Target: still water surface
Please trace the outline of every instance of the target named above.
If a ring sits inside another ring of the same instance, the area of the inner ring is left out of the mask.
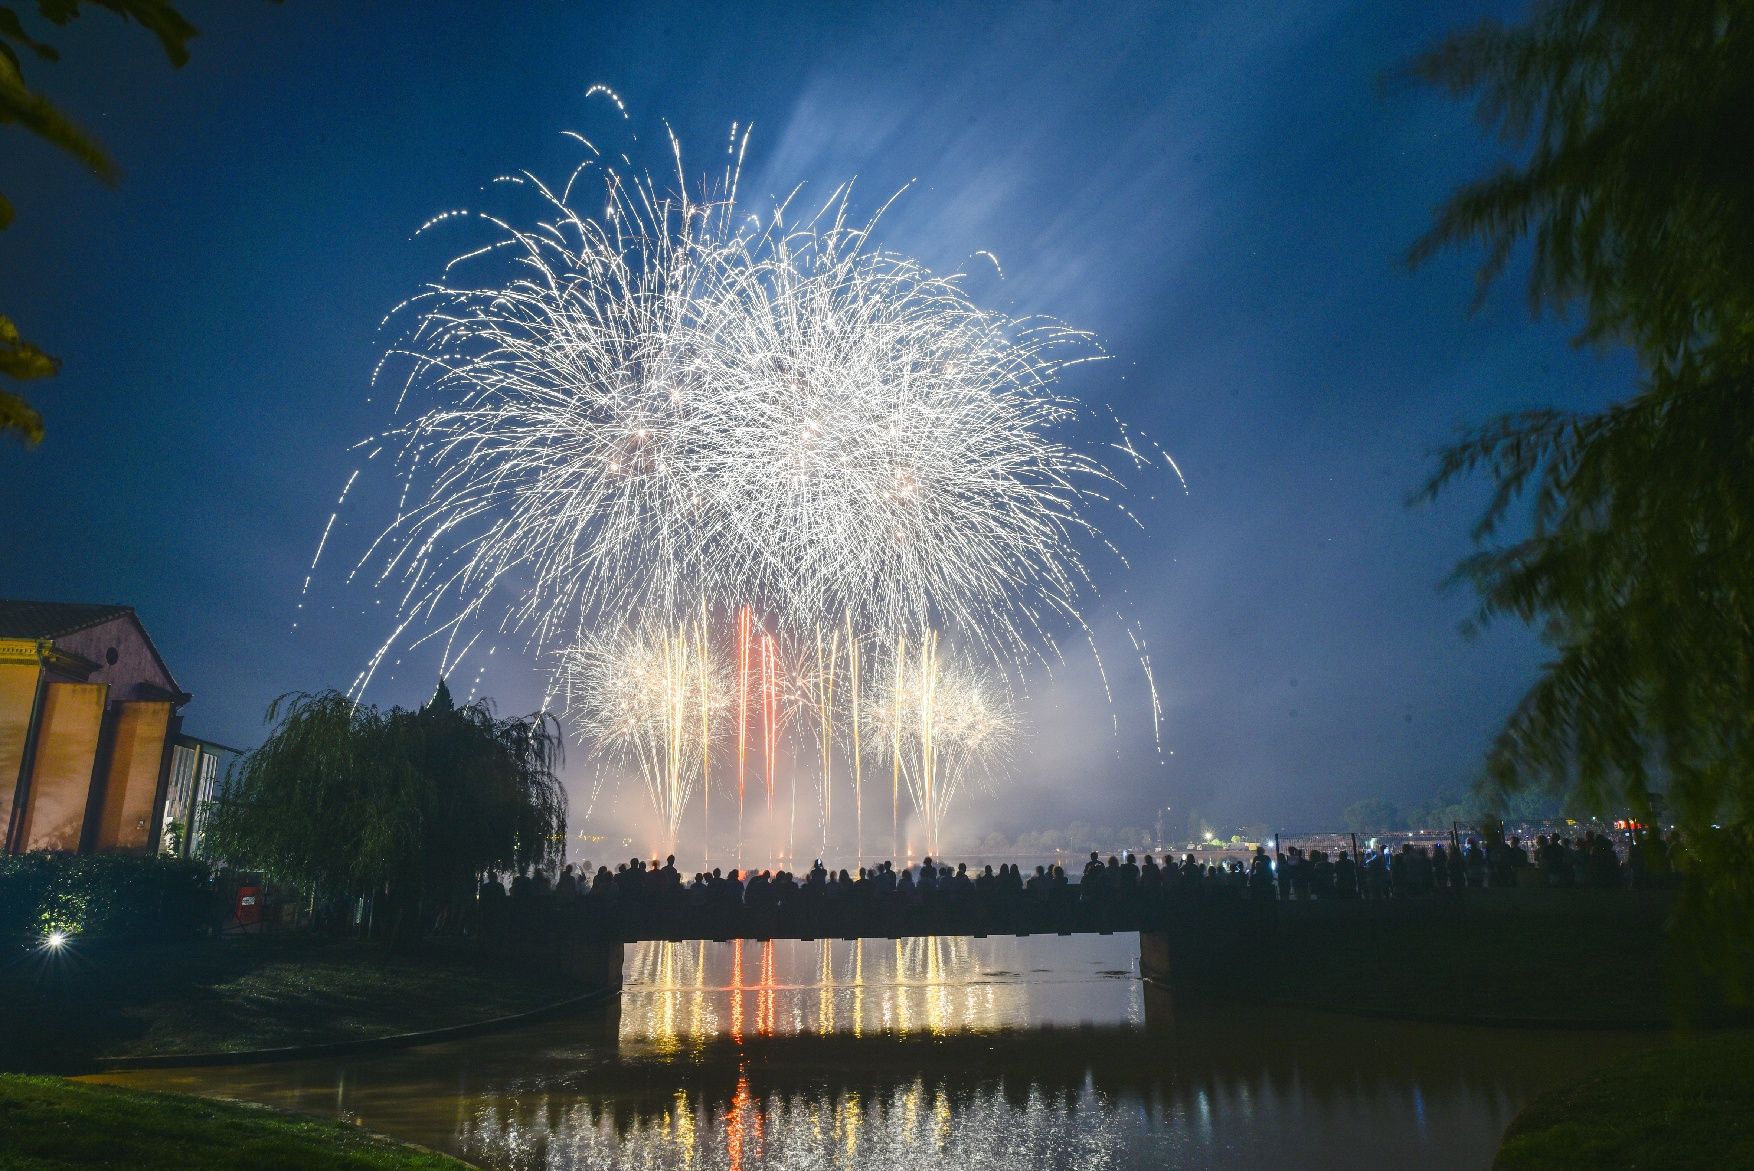
[[[108,1075],[116,1083],[249,1099],[309,1113],[335,1115],[505,1171],[586,1168],[881,1168],[885,1171],[1237,1167],[1285,1162],[1308,1168],[1367,1166],[1487,1167],[1506,1122],[1531,1095],[1643,1043],[1636,1036],[1528,1032],[1366,1020],[1325,1013],[1178,1001],[1137,978],[1137,936],[648,944],[628,948],[626,990],[617,1008],[485,1037],[389,1054],[259,1066]]]

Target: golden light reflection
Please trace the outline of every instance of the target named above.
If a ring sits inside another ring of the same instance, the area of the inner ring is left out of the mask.
[[[743,970],[743,939],[732,940],[733,952],[731,986],[731,1036],[736,1043],[741,1045],[743,1041],[744,1029],[745,988]]]
[[[707,951],[708,943],[702,939],[697,945],[693,994],[690,999],[689,1031],[688,1035],[696,1050],[717,1030],[709,1025],[709,998],[706,978],[708,965]]]
[[[659,1054],[698,1049],[709,1040],[727,1035],[741,1044],[746,1036],[868,1034],[907,1036],[923,1032],[934,1035],[1031,1023],[1030,994],[1016,973],[1024,964],[1012,939],[975,942],[964,938],[913,938],[881,943],[837,940],[760,942],[758,957],[746,957],[744,942],[654,942],[629,948],[627,1010],[622,1016],[619,1035],[626,1042],[653,1044]]]
[[[672,991],[661,998],[656,1033],[660,1053],[673,1054],[679,1048],[676,1021],[676,995]],[[659,944],[658,984],[668,990],[676,988],[676,944],[667,942]]]
[[[772,939],[761,943],[760,988],[757,1001],[757,1033],[765,1037],[771,1037],[775,1031],[774,945]]]
[[[862,1119],[862,1107],[859,1093],[855,1090],[848,1090],[837,1104],[837,1133],[841,1140],[840,1144],[844,1161],[850,1163],[856,1155],[859,1147],[859,1132]]]
[[[910,997],[905,986],[907,966],[905,959],[905,953],[902,940],[896,939],[894,943],[893,965],[892,969],[896,974],[894,994],[894,1029],[899,1036],[906,1037],[911,1031]]]
[[[863,955],[865,942],[861,939],[853,942],[853,959],[854,965],[852,978],[853,1002],[851,1027],[855,1037],[863,1036],[864,1008]]]
[[[951,1137],[954,1120],[949,1097],[940,1089],[934,1094],[933,1109],[933,1137],[938,1150],[943,1151],[947,1146]]]
[[[936,1036],[944,1034],[951,1019],[949,1008],[950,989],[944,982],[943,955],[940,946],[944,941],[934,938],[911,941],[926,952],[926,980],[928,1001],[927,1024],[928,1031]]]
[[[676,1090],[674,1098],[673,1116],[674,1121],[671,1131],[672,1144],[679,1155],[689,1161],[696,1151],[698,1142],[696,1133],[694,1113],[688,1094],[686,1090]]]
[[[527,1171],[586,1171],[610,1167],[635,1167],[658,1171],[756,1171],[760,1169],[841,1168],[847,1171],[894,1171],[926,1165],[964,1171],[1008,1171],[1037,1166],[1141,1169],[1163,1165],[1145,1110],[1116,1110],[1117,1103],[1089,1089],[1049,1096],[1033,1090],[1023,1099],[1010,1098],[991,1083],[959,1092],[939,1074],[927,1074],[891,1087],[843,1087],[829,1093],[764,1090],[742,1062],[720,1105],[690,1089],[669,1092],[650,1110],[604,1108],[604,1103],[542,1095],[481,1105],[457,1131],[454,1150],[490,1166]]]
[[[835,1010],[834,941],[825,939],[818,942],[818,977],[816,1034],[826,1036],[836,1031],[837,1017]]]

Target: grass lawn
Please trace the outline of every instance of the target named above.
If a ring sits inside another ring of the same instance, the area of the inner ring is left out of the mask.
[[[530,1010],[578,994],[578,984],[537,964],[486,963],[469,944],[432,942],[415,955],[394,955],[378,944],[287,935],[195,940],[116,949],[70,947],[60,954],[21,951],[0,960],[0,1070],[76,1071],[100,1056],[237,1051],[355,1039],[473,1022]]]
[[[470,1165],[341,1123],[286,1114],[263,1107],[170,1094],[151,1093],[67,1082],[58,1078],[0,1075],[0,1171],[58,1171],[63,1168],[101,1167],[195,1171],[244,1168],[260,1171],[319,1167],[363,1171],[463,1171]]]
[[[1552,1169],[1711,1168],[1754,1167],[1754,1032],[1740,1032],[1685,1039],[1616,1064],[1580,1082],[1548,1092],[1531,1102],[1509,1125],[1495,1165],[1504,1171],[1548,1171]]]

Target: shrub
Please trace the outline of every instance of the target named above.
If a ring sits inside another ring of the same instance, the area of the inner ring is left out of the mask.
[[[36,939],[53,932],[115,938],[133,938],[193,934],[205,925],[211,897],[206,864],[168,858],[121,855],[74,856],[58,854],[36,853],[0,858],[0,939]]]

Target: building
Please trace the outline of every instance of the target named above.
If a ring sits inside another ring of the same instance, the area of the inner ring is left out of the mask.
[[[238,754],[238,749],[179,733],[173,737],[167,788],[160,825],[158,850],[184,857],[207,857],[202,845],[210,803],[222,797],[226,767]]]
[[[192,698],[178,686],[131,606],[0,600],[0,819],[4,854],[33,851],[153,853],[163,844],[187,854],[194,836],[188,830],[202,800],[212,796],[221,755],[233,750],[182,735],[180,709]],[[166,841],[165,828],[174,822],[178,830]]]

